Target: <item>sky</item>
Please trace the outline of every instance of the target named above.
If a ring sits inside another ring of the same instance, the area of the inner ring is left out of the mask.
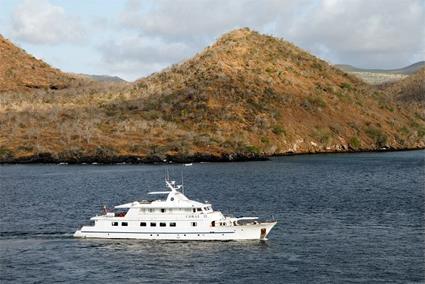
[[[234,0],[38,0],[0,0],[0,33],[27,52],[66,72],[115,75],[131,81],[158,71],[172,64],[184,61],[214,42],[224,33],[237,28],[245,27],[287,40],[333,64],[348,64],[365,68],[399,68],[425,59],[425,0]]]

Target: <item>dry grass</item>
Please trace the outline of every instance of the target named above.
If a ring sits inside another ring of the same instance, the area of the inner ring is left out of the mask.
[[[220,157],[224,155],[267,155],[297,152],[344,151],[350,148],[367,150],[389,147],[399,149],[425,146],[423,132],[424,120],[391,100],[384,94],[289,43],[245,29],[226,34],[215,43],[188,61],[130,84],[106,84],[84,81],[62,90],[39,90],[26,93],[12,91],[0,94],[0,159],[4,160],[48,154],[59,160],[80,161],[85,157],[92,157],[103,160],[113,157],[130,156],[144,158],[187,157],[201,155]]]

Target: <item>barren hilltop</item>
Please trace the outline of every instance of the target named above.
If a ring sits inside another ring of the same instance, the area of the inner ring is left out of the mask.
[[[425,144],[425,120],[418,112],[396,101],[387,94],[336,68],[290,43],[245,28],[236,30],[224,35],[214,44],[184,63],[174,66],[128,85],[87,82],[60,90],[42,90],[25,94],[11,93],[1,94],[0,117],[0,161],[7,162],[49,161],[54,162],[146,162],[167,160],[182,161],[221,160],[241,160],[293,153],[337,152],[424,148]],[[26,76],[35,76],[36,71],[30,74],[22,73],[20,80],[26,80]]]
[[[33,89],[62,89],[70,86],[75,79],[72,76],[65,74],[59,70],[53,68],[44,62],[28,54],[0,35],[0,92],[10,91],[13,92],[17,92],[22,91],[27,92]]]

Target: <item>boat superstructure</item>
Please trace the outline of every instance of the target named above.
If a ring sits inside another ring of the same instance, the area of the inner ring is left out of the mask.
[[[114,207],[114,212],[108,212],[105,207],[103,215],[91,217],[91,225],[82,227],[74,233],[74,237],[87,238],[153,239],[170,240],[264,240],[277,221],[270,221],[260,222],[257,217],[244,217],[238,218],[225,216],[219,211],[214,211],[211,204],[190,200],[181,190],[183,185],[176,185],[176,182],[165,179],[168,191],[148,192],[154,195],[167,195],[164,200],[159,199],[151,201],[144,200],[120,205]]]

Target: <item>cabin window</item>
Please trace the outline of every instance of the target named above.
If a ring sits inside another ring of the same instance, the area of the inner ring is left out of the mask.
[[[166,211],[167,210],[162,208],[161,211],[161,213],[165,213]]]
[[[168,225],[171,227],[176,227],[176,223],[174,222],[172,222]]]
[[[118,222],[112,222],[112,226],[118,226]]]
[[[161,222],[160,225],[160,227],[166,227],[166,223]]]
[[[142,227],[146,227],[146,222],[140,222],[140,226]]]
[[[197,222],[191,222],[192,227],[196,227],[197,226]]]
[[[128,222],[121,222],[121,226],[128,226]]]
[[[173,201],[174,201],[174,197],[171,197],[170,200]]]
[[[193,213],[197,212],[196,211],[195,207],[194,209],[193,207]]]
[[[215,223],[216,225],[215,221],[212,221],[211,224],[212,227],[215,227]]]
[[[149,208],[149,212],[152,213],[154,212],[154,209],[153,208]]]
[[[155,222],[151,222],[150,225],[152,227],[156,227],[156,223]]]
[[[202,208],[197,208],[197,210],[198,212],[202,211]]]

